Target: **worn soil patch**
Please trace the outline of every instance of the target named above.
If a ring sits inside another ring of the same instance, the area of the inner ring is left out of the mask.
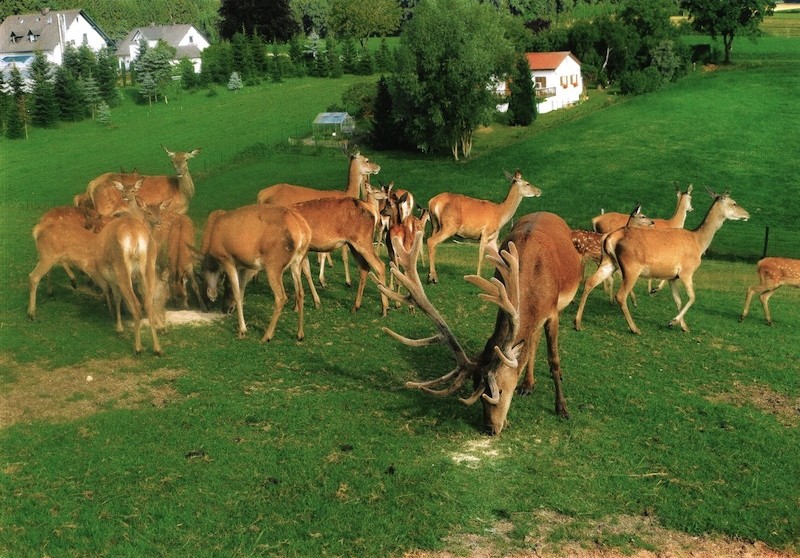
[[[163,407],[178,396],[171,383],[183,373],[173,369],[162,369],[146,372],[136,371],[140,364],[131,358],[112,360],[91,360],[75,366],[52,369],[44,369],[36,365],[21,365],[4,356],[0,356],[0,365],[7,373],[8,380],[0,386],[0,428],[4,428],[19,422],[42,420],[54,422],[66,422],[108,409],[137,408],[148,405]]]
[[[547,510],[540,510],[525,518],[516,515],[484,529],[484,534],[454,535],[445,540],[449,550],[436,552],[412,551],[404,554],[403,558],[590,558],[800,558],[796,552],[772,549],[759,542],[749,542],[720,537],[698,537],[662,528],[653,518],[624,516],[589,522],[581,521]],[[536,525],[534,530],[524,535],[521,542],[517,532],[513,542],[510,537],[518,518],[520,523]],[[558,537],[551,537],[557,531]]]
[[[751,405],[773,416],[783,425],[787,427],[800,427],[800,397],[793,398],[774,391],[766,386],[755,384],[744,385],[738,382],[734,382],[731,390],[708,397],[709,401],[725,403],[740,407],[747,405]]]

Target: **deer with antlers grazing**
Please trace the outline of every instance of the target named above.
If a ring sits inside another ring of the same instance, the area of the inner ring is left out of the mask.
[[[479,239],[479,254],[476,274],[479,276],[485,250],[489,246],[496,248],[498,236],[503,226],[512,218],[523,198],[540,196],[542,191],[525,180],[518,169],[514,175],[504,172],[511,184],[506,199],[500,204],[449,192],[441,193],[431,198],[428,204],[433,230],[427,241],[429,264],[428,282],[437,283],[438,277],[435,267],[435,254],[438,244],[454,236],[472,239]]]
[[[570,229],[560,217],[550,213],[541,212],[527,215],[517,221],[499,253],[490,246],[488,257],[497,269],[490,281],[476,275],[465,276],[466,280],[481,289],[480,297],[499,307],[494,331],[480,354],[474,358],[469,357],[445,321],[425,294],[417,270],[417,264],[423,233],[417,232],[411,250],[406,250],[396,237],[393,241],[400,265],[391,263],[392,272],[408,291],[409,295],[403,296],[379,286],[391,298],[418,307],[431,318],[439,333],[426,339],[413,340],[402,336],[385,327],[384,331],[405,344],[419,346],[441,343],[449,347],[456,359],[456,368],[442,377],[426,382],[408,382],[407,387],[418,388],[438,396],[453,395],[470,378],[473,383],[473,394],[461,402],[471,404],[481,399],[483,406],[484,424],[490,434],[499,434],[507,423],[507,415],[514,392],[527,395],[534,387],[534,362],[536,350],[544,329],[547,341],[548,359],[555,386],[555,409],[558,416],[567,417],[568,413],[562,388],[558,337],[560,313],[573,299],[581,281],[582,267],[580,256],[572,245]],[[526,367],[525,378],[517,389],[518,378]],[[449,381],[451,386],[441,389],[434,388]]]
[[[243,313],[243,296],[248,282],[262,269],[266,270],[267,279],[274,296],[274,310],[261,342],[269,341],[273,337],[281,311],[288,300],[283,283],[283,273],[287,268],[291,270],[298,313],[298,326],[297,339],[302,340],[304,336],[303,323],[303,307],[302,266],[308,250],[311,237],[311,228],[298,212],[288,207],[258,204],[227,211],[217,210],[210,214],[203,232],[200,254],[202,260],[201,269],[206,281],[207,295],[211,303],[217,299],[219,282],[222,272],[226,275],[231,287],[238,316],[238,334],[241,339],[247,331]]]
[[[749,213],[726,193],[718,194],[708,190],[714,201],[702,222],[695,230],[624,228],[610,233],[605,239],[603,245],[603,261],[594,275],[587,280],[587,284],[598,284],[613,272],[616,266],[622,271],[623,280],[615,298],[621,308],[631,331],[636,334],[641,333],[633,320],[627,305],[627,298],[637,279],[642,277],[668,280],[678,312],[668,325],[679,324],[684,332],[689,330],[683,318],[696,299],[693,284],[693,275],[700,265],[702,256],[710,245],[716,233],[726,220],[749,220]],[[589,289],[585,289],[575,319],[575,329],[580,329],[582,315]],[[678,280],[684,285],[688,298],[686,304],[682,305],[678,287]]]
[[[148,205],[160,204],[164,201],[171,200],[170,210],[179,213],[186,213],[190,202],[195,193],[195,186],[188,168],[188,161],[200,152],[200,148],[187,152],[172,152],[163,147],[172,163],[175,170],[175,176],[158,175],[148,176],[135,173],[105,173],[95,178],[88,184],[86,193],[100,215],[110,215],[121,208],[125,208],[126,204],[114,183],[116,181],[130,188],[134,183],[141,179],[142,184],[137,195]]]
[[[773,325],[768,303],[769,299],[779,287],[786,285],[800,287],[800,260],[780,257],[768,257],[760,260],[757,264],[757,270],[760,282],[748,288],[744,305],[739,321],[743,321],[748,314],[753,294],[760,293],[759,297],[763,308],[766,320],[768,325]]]

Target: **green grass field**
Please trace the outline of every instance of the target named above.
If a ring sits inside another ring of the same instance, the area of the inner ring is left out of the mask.
[[[570,421],[554,416],[552,387],[543,350],[537,360],[537,390],[512,402],[509,427],[496,439],[480,434],[480,409],[403,388],[408,380],[432,378],[452,369],[452,359],[443,347],[406,348],[381,333],[383,325],[414,337],[432,334],[426,317],[399,309],[380,319],[377,291],[369,284],[361,311],[350,314],[354,291],[343,286],[340,262],[332,269],[320,309],[306,309],[306,340],[295,342],[296,315],[286,309],[272,343],[258,344],[273,303],[264,281],[250,287],[244,305],[250,335],[239,341],[232,315],[201,326],[172,326],[162,340],[165,356],[144,355],[132,358],[130,331],[118,336],[100,299],[85,285],[73,292],[60,269],[53,272],[53,297],[40,286],[38,321],[26,319],[27,276],[37,260],[30,229],[44,210],[70,201],[95,175],[122,167],[152,174],[171,172],[162,144],[174,150],[203,148],[191,167],[197,189],[190,213],[200,229],[209,211],[252,203],[259,189],[280,180],[332,188],[344,187],[346,163],[336,150],[290,148],[286,138],[307,132],[316,113],[337,102],[348,85],[363,78],[290,80],[218,95],[181,94],[154,108],[127,103],[113,111],[111,130],[88,122],[32,132],[30,141],[0,140],[2,299],[0,310],[0,556],[390,556],[447,550],[461,556],[478,547],[498,556],[524,552],[661,550],[677,539],[699,548],[708,540],[748,546],[756,540],[777,549],[800,551],[800,380],[800,292],[784,288],[771,299],[775,327],[766,327],[757,300],[744,324],[737,322],[746,287],[756,281],[753,262],[762,252],[764,227],[771,227],[770,254],[799,257],[795,177],[797,104],[788,93],[800,87],[798,39],[776,38],[737,42],[732,67],[694,74],[666,90],[631,100],[591,91],[589,102],[570,111],[548,115],[526,130],[493,126],[478,133],[474,159],[465,163],[411,154],[367,152],[382,168],[379,178],[414,192],[421,203],[445,189],[500,200],[508,189],[502,170],[518,168],[544,191],[540,198],[524,200],[518,213],[551,210],[584,229],[599,209],[626,211],[638,200],[650,216],[669,217],[675,202],[673,182],[695,185],[694,207],[686,226],[697,226],[710,204],[702,188],[727,189],[753,215],[749,222],[726,223],[713,243],[711,253],[732,258],[706,260],[695,277],[698,299],[687,315],[689,334],[665,327],[676,311],[667,292],[641,298],[634,315],[644,335],[631,336],[620,312],[599,289],[589,298],[582,332],[573,331],[574,304],[562,315],[560,343]],[[477,246],[450,242],[440,248],[439,283],[427,292],[470,352],[481,349],[494,323],[494,310],[460,277],[474,271]]]

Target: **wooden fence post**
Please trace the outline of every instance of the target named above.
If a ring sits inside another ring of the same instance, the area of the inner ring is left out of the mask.
[[[769,234],[769,226],[765,227],[765,233],[763,251],[762,258],[766,257],[767,255],[768,250]]]

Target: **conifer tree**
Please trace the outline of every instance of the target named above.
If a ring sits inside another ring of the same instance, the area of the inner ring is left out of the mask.
[[[117,88],[118,69],[118,65],[116,57],[110,49],[103,49],[98,53],[96,69],[93,75],[97,83],[101,98],[110,106],[116,106],[119,101],[119,92]]]
[[[90,74],[89,76],[80,78],[79,83],[88,112],[92,118],[95,118],[97,106],[102,99],[100,92],[95,79]]]
[[[13,139],[27,138],[27,93],[25,90],[25,82],[19,69],[16,65],[13,65],[10,72],[8,85],[9,84],[11,96],[7,118],[7,123],[6,134],[8,138]]]
[[[328,76],[332,78],[337,78],[342,77],[343,73],[342,64],[338,50],[338,44],[333,36],[329,36],[326,41],[326,50],[325,55],[327,59],[326,61],[328,69]]]
[[[7,94],[4,73],[0,71],[0,134],[4,134],[8,107],[10,103],[10,96]]]
[[[231,75],[227,87],[228,89],[235,92],[240,90],[243,86],[242,80],[238,72],[234,71]]]
[[[360,53],[359,59],[357,64],[356,73],[359,75],[371,75],[374,71],[374,66],[373,59],[368,49],[364,48]]]
[[[377,90],[374,105],[374,110],[372,120],[372,130],[371,137],[373,145],[379,149],[388,149],[396,147],[402,143],[399,133],[397,124],[395,123],[393,111],[393,103],[390,90],[386,78],[382,75],[377,84]]]
[[[98,104],[96,119],[97,123],[102,125],[107,126],[111,124],[111,111],[109,105],[103,100]]]
[[[386,73],[392,71],[394,58],[388,46],[386,38],[382,38],[378,49],[375,55],[375,64],[377,71]]]
[[[6,118],[6,137],[10,139],[22,139],[26,137],[26,132],[24,120],[21,112],[25,109],[16,98],[12,97],[10,102],[8,105],[8,110]]]
[[[57,102],[59,109],[60,119],[64,121],[79,121],[86,117],[87,113],[86,108],[87,106],[80,86],[77,80],[70,70],[63,66],[56,68],[54,87]]]
[[[178,65],[180,76],[181,85],[183,89],[188,90],[195,88],[198,84],[198,77],[194,69],[194,65],[188,58],[184,57],[180,61]]]
[[[350,37],[346,37],[342,43],[342,64],[344,72],[350,74],[356,74],[357,54],[354,40]]]
[[[510,94],[509,107],[510,125],[529,126],[536,117],[536,105],[534,95],[534,88],[530,68],[527,60],[525,56],[518,56],[515,64],[514,71],[510,85]]]

